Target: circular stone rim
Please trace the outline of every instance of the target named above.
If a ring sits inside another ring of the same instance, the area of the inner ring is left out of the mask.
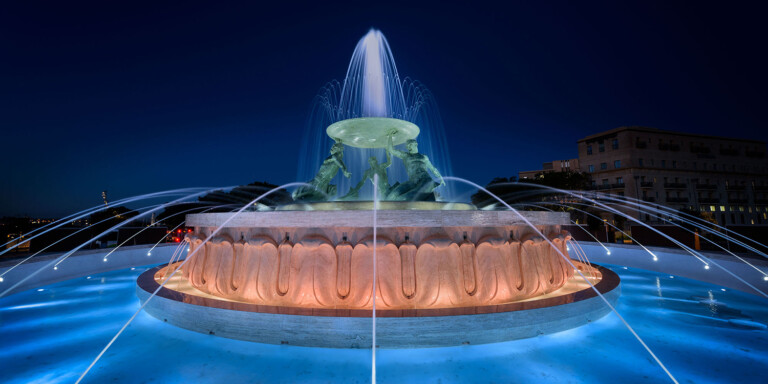
[[[364,117],[342,120],[334,123],[327,127],[326,132],[331,138],[342,143],[347,146],[359,148],[385,148],[387,145],[387,132],[391,129],[396,129],[397,131],[392,137],[393,141],[393,145],[400,145],[411,139],[415,139],[419,134],[420,130],[418,126],[410,122],[403,120],[394,118],[374,117]]]
[[[396,309],[376,309],[376,316],[390,318],[433,317],[487,314],[513,312],[550,308],[580,302],[597,296],[595,289],[604,295],[614,290],[620,286],[620,280],[619,275],[609,269],[597,264],[590,264],[601,273],[601,280],[594,284],[594,289],[587,287],[581,290],[562,295],[538,299],[534,298],[509,303],[462,307],[442,308]],[[369,309],[354,309],[310,308],[266,305],[199,296],[181,292],[162,286],[156,295],[167,299],[185,304],[244,312],[307,316],[333,317],[368,318],[373,316],[373,311]],[[169,266],[165,264],[150,269],[142,273],[137,279],[137,287],[148,293],[152,293],[160,287],[155,278],[156,273]]]
[[[371,228],[374,210],[323,210],[301,211],[281,210],[279,211],[268,211],[212,213],[186,214],[186,223],[188,227],[262,228]],[[377,210],[377,227],[382,228],[395,228],[416,227],[421,228],[436,227],[505,227],[528,224],[533,221],[537,226],[556,225],[566,225],[570,223],[568,212],[530,211],[496,211],[474,210],[470,211],[438,210]]]
[[[474,307],[489,310],[485,312],[479,310],[472,313],[452,313],[451,309],[412,310],[411,316],[405,316],[402,310],[375,311],[381,327],[377,337],[377,348],[424,348],[487,344],[530,338],[576,328],[597,320],[612,312],[591,288],[587,288],[561,297],[572,299],[541,308],[537,306],[557,297],[512,303],[520,306],[518,311],[494,312],[494,306]],[[217,300],[221,308],[205,306],[196,301],[188,302],[188,297],[196,297],[162,287],[153,301],[143,308],[149,315],[178,327],[205,334],[234,339],[267,344],[331,348],[371,348],[373,344],[370,327],[372,311],[357,310],[365,317],[333,316],[327,311],[307,308],[298,308],[302,313],[289,312],[290,307],[268,307],[250,304]],[[593,263],[603,273],[603,279],[594,286],[614,306],[621,294],[620,279],[614,272]],[[144,303],[159,285],[153,277],[162,266],[145,271],[137,281],[136,294]],[[261,308],[263,312],[247,312],[239,310],[241,304]],[[413,337],[414,329],[418,329],[419,337]],[[266,312],[269,308],[280,312]]]
[[[379,201],[376,207],[377,210],[401,210],[448,211],[475,211],[478,209],[474,205],[466,203],[443,202],[427,201]],[[344,211],[348,210],[355,211],[370,211],[374,209],[373,201],[331,201],[328,202],[292,203],[279,206],[274,210],[279,211]]]

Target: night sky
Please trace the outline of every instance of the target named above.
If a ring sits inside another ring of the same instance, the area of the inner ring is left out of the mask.
[[[668,130],[766,140],[766,47],[765,11],[747,3],[653,2],[517,2],[503,6],[475,1],[455,5],[360,1],[351,3],[251,2],[227,5],[180,2],[179,6],[105,1],[80,6],[70,2],[5,4],[0,12],[0,125],[2,129],[0,215],[62,216],[101,203],[100,192],[107,189],[112,199],[179,187],[240,185],[259,180],[278,184],[295,181],[300,149],[312,100],[326,81],[343,79],[356,42],[372,27],[382,30],[389,41],[401,75],[418,79],[431,89],[440,108],[450,147],[454,174],[484,184],[498,176],[511,176],[522,170],[538,169],[544,161],[576,157],[576,139],[623,125],[643,125]]]

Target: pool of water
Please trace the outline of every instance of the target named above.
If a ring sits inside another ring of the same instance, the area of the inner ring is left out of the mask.
[[[608,266],[622,277],[622,295],[616,307],[680,383],[764,382],[768,363],[768,300],[697,281],[630,268]],[[613,313],[600,320],[575,329],[530,339],[485,345],[405,350],[377,349],[377,380],[382,383],[425,382],[456,383],[476,382],[561,383],[654,383],[671,381]],[[371,351],[265,345],[221,338],[180,329],[141,313],[89,373],[84,383],[116,383],[325,382],[369,382],[371,378]],[[139,306],[135,291],[135,277],[148,268],[136,268],[109,272],[50,285],[0,299],[0,370],[3,383],[73,383]]]

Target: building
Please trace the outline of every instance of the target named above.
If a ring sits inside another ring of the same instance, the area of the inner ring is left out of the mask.
[[[522,171],[518,173],[518,180],[523,181],[527,179],[534,179],[539,175],[546,172],[552,172],[579,171],[579,159],[569,159],[565,160],[554,160],[550,162],[546,162],[542,164],[542,169],[530,171]]]
[[[642,127],[620,127],[578,140],[578,159],[581,170],[591,176],[593,190],[664,205],[676,209],[686,209],[703,212],[721,225],[768,224],[768,161],[765,142],[759,141],[674,132]],[[651,215],[634,210],[625,212],[644,221],[653,222],[659,220]]]

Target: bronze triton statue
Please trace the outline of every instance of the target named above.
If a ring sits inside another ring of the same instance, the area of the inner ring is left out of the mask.
[[[406,151],[395,150],[392,139],[396,132],[390,131],[387,146],[387,151],[392,155],[399,158],[403,161],[409,180],[401,184],[397,183],[390,188],[386,195],[382,200],[405,201],[435,201],[434,189],[445,184],[440,173],[432,164],[426,155],[418,153],[418,146],[415,139],[410,139],[406,141]],[[440,181],[439,183],[435,182],[429,174],[430,170]]]
[[[378,175],[378,185],[376,186],[378,190],[378,196],[383,201],[390,187],[388,182],[387,169],[392,164],[390,151],[388,149],[386,152],[387,161],[380,164],[375,156],[371,156],[368,160],[370,168],[365,171],[362,178],[356,186],[350,189],[348,193],[339,200],[357,200],[359,191],[367,180],[374,181],[374,175]]]
[[[343,161],[343,155],[344,147],[341,142],[337,142],[331,147],[330,154],[323,162],[314,178],[306,183],[312,186],[303,186],[294,191],[292,196],[295,201],[304,201],[308,202],[315,201],[326,201],[335,196],[337,191],[337,186],[330,183],[340,169],[348,179],[351,175]]]

